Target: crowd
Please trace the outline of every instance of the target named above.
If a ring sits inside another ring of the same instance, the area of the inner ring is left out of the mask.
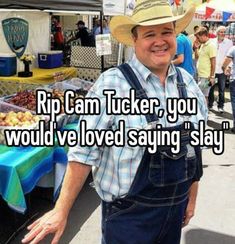
[[[183,68],[194,77],[198,84],[206,99],[209,111],[213,109],[215,98],[214,99],[214,93],[216,86],[218,90],[217,108],[219,113],[223,113],[224,109],[226,80],[231,76],[231,80],[234,79],[234,70],[232,73],[231,71],[234,61],[234,49],[232,40],[225,37],[226,31],[226,27],[221,25],[217,27],[216,34],[210,33],[208,26],[194,26],[194,34],[187,36],[187,34],[180,33],[177,37],[177,50],[176,55],[172,62],[176,65]],[[230,82],[230,92],[233,115],[233,120],[234,122],[231,131],[235,134],[235,103],[234,82]]]

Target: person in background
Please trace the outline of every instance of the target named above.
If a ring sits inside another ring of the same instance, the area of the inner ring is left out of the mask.
[[[100,22],[98,18],[96,16],[93,20],[93,27],[91,32],[94,37],[95,35],[95,33],[97,29],[100,25]]]
[[[69,212],[89,173],[93,166],[93,177],[96,190],[102,200],[102,244],[109,244],[151,244],[155,243],[164,244],[180,244],[182,226],[187,225],[194,214],[199,180],[202,175],[201,153],[200,146],[190,146],[189,131],[184,129],[185,116],[179,115],[177,122],[171,123],[167,120],[166,99],[171,98],[195,98],[197,102],[197,113],[187,118],[193,127],[198,125],[199,121],[207,119],[207,109],[205,105],[205,98],[193,78],[183,69],[175,67],[171,62],[176,52],[176,35],[186,28],[194,16],[195,8],[191,7],[184,15],[174,16],[168,0],[155,1],[143,0],[137,0],[132,16],[114,16],[110,23],[110,29],[114,38],[121,43],[133,46],[135,50],[132,60],[124,65],[107,70],[98,78],[86,97],[100,99],[100,113],[95,115],[80,115],[80,121],[86,121],[86,126],[88,130],[96,131],[117,130],[121,121],[125,121],[124,130],[125,134],[132,129],[157,132],[157,125],[161,125],[164,131],[174,131],[178,130],[182,136],[180,143],[180,153],[174,154],[170,149],[171,145],[163,145],[154,153],[149,153],[148,146],[129,145],[124,138],[124,147],[104,145],[82,146],[78,139],[78,145],[70,148],[68,156],[69,160],[60,195],[53,210],[47,213],[29,227],[30,231],[24,239],[23,243],[30,242],[35,244],[42,240],[47,234],[55,233],[52,243],[58,243],[66,224]],[[132,88],[137,89],[137,99],[147,98],[158,98],[165,112],[163,117],[158,117],[159,107],[155,108],[153,113],[141,114],[107,114],[107,100],[104,94],[105,89],[115,91],[115,98],[130,98],[130,92]],[[78,125],[78,136],[82,128]]]
[[[226,28],[225,26],[219,26],[217,29],[217,38],[213,39],[214,42],[217,48],[216,62],[215,77],[217,79],[218,83],[216,83],[212,86],[210,90],[208,99],[209,107],[211,110],[213,108],[214,100],[214,94],[215,86],[218,86],[219,97],[218,98],[218,111],[223,114],[224,101],[224,97],[225,85],[227,76],[224,73],[222,69],[222,65],[228,51],[233,45],[233,42],[227,38],[225,38],[225,34]]]
[[[77,29],[78,31],[75,36],[70,39],[69,39],[67,43],[71,43],[70,42],[75,40],[80,39],[81,43],[81,46],[87,46],[91,47],[94,46],[94,37],[88,29],[89,28],[85,27],[85,22],[81,20],[80,20],[75,24],[77,25]]]
[[[231,75],[233,80],[234,81],[230,82],[230,96],[232,108],[233,120],[233,127],[231,128],[231,132],[234,133],[235,133],[235,46],[232,46],[229,50],[224,61],[222,67],[223,72],[224,70],[225,75]],[[231,73],[231,68],[229,65],[232,61],[232,71]]]
[[[110,30],[108,26],[108,22],[107,19],[103,19],[102,24],[102,30],[103,34],[109,34],[110,32]],[[99,26],[95,31],[95,35],[101,34],[101,27]]]
[[[61,23],[60,23],[58,18],[54,17],[52,17],[52,31],[54,43],[54,48],[52,49],[57,50],[64,50],[64,37],[63,35]]]
[[[205,25],[202,26],[205,27],[207,29],[208,33],[208,37],[213,39],[217,37],[216,36],[212,31],[209,26],[205,24]]]
[[[198,83],[199,86],[205,96],[205,97],[208,103],[208,97],[210,88],[215,82],[215,75],[216,53],[216,47],[215,45],[209,37],[209,35],[208,30],[204,27],[200,27],[196,33],[195,34],[197,41],[201,44],[199,48],[198,44],[194,43],[195,57],[197,60]]]
[[[196,24],[193,29],[194,33],[189,35],[189,38],[192,44],[193,46],[193,44],[196,39],[195,34],[199,28],[198,24],[197,26]]]
[[[192,46],[192,45],[188,37],[185,35],[181,33],[177,36],[177,47],[176,58],[171,62],[174,64],[179,67],[181,67],[185,69],[190,75],[194,76],[195,73],[194,68],[192,56],[193,55]]]
[[[198,75],[196,65],[197,67],[195,55],[194,46],[195,44],[198,47],[200,47],[200,44],[195,36],[195,34],[199,28],[199,27],[197,24],[195,27],[194,25],[193,31],[194,29],[194,33],[189,36],[189,38],[191,42],[193,50],[193,54],[192,57],[193,61],[194,73],[194,78],[197,82],[198,80]]]

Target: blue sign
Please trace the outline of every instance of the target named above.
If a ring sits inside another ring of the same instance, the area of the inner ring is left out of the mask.
[[[16,55],[19,59],[22,56],[26,48],[28,40],[29,28],[28,22],[26,20],[19,18],[9,18],[2,21],[3,33],[4,31],[5,38],[8,44],[11,49]]]

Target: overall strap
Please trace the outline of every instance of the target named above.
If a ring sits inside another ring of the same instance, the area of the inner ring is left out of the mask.
[[[125,63],[118,66],[118,68],[122,73],[131,87],[132,88],[136,90],[136,97],[140,99],[147,98],[149,98],[148,97],[145,91],[141,85],[138,78],[137,77],[132,69],[129,64]],[[158,118],[156,114],[155,113],[153,114],[145,114],[146,119],[148,123],[154,122],[158,120]]]
[[[144,98],[148,98],[146,93],[140,83],[132,68],[131,68],[129,64],[125,63],[118,66],[118,68],[122,73],[126,79],[130,86],[136,90],[136,95],[139,99]],[[176,68],[177,76],[177,86],[180,98],[187,98],[187,93],[185,84],[180,70],[178,69],[180,68],[174,67]],[[154,112],[154,114],[147,114],[145,115],[148,123],[153,122],[158,120],[157,116]]]
[[[186,86],[183,80],[183,79],[180,69],[178,67],[174,67],[176,68],[177,76],[177,86],[179,94],[179,98],[187,98],[187,93],[186,89],[185,85]]]

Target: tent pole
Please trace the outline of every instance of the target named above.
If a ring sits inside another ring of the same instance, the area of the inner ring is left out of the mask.
[[[102,35],[103,33],[103,28],[102,24],[103,16],[103,11],[100,11],[100,30]],[[104,55],[101,55],[101,72],[104,72]]]
[[[123,59],[124,45],[121,43],[119,43],[118,57],[118,61],[117,63],[119,66],[122,62],[123,64]],[[125,16],[126,14],[126,12],[127,0],[124,0],[124,11],[123,12]]]

